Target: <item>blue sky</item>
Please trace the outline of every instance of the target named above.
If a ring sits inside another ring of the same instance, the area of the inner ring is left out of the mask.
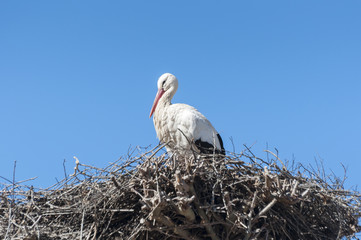
[[[163,72],[171,72],[179,78],[179,87],[173,102],[187,103],[199,109],[213,124],[223,137],[227,150],[233,150],[232,137],[236,153],[244,150],[243,144],[252,145],[256,154],[265,157],[261,150],[278,148],[281,159],[293,159],[304,164],[314,164],[315,158],[322,159],[326,170],[330,169],[340,176],[344,175],[341,163],[348,168],[346,187],[360,186],[361,150],[361,1],[116,1],[0,1],[0,176],[12,179],[13,160],[17,161],[16,180],[38,176],[33,185],[46,187],[63,178],[63,162],[65,158],[69,174],[74,166],[74,155],[83,163],[102,167],[128,153],[129,147],[154,145],[158,143],[152,121],[148,116],[156,91],[156,81]]]

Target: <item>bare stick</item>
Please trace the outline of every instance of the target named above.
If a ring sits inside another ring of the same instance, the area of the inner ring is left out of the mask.
[[[63,162],[63,166],[64,174],[65,179],[67,180],[68,176],[66,170],[66,168],[65,164],[66,160],[64,158]]]
[[[275,197],[271,202],[256,215],[252,220],[253,223],[255,223],[259,218],[267,213],[273,206],[277,201],[277,200]]]

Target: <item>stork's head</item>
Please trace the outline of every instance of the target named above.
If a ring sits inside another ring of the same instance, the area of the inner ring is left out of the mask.
[[[159,77],[157,84],[158,88],[158,91],[153,104],[149,117],[151,117],[155,110],[158,104],[159,100],[163,98],[168,98],[169,102],[175,93],[178,87],[178,81],[176,77],[172,74],[168,73],[165,73]]]
[[[173,91],[175,92],[177,90],[178,86],[178,81],[176,77],[173,74],[169,73],[164,73],[164,74],[160,76],[157,83],[158,89],[163,89],[166,93],[166,91],[174,89]]]

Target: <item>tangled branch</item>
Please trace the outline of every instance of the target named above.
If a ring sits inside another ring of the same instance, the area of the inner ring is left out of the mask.
[[[289,170],[276,154],[270,154],[275,158],[266,161],[256,157],[246,149],[249,154],[230,154],[225,157],[217,155],[204,155],[184,156],[177,154],[169,158],[165,154],[156,156],[159,147],[135,157],[129,156],[101,169],[77,162],[74,174],[66,176],[64,180],[47,189],[36,189],[23,183],[8,182],[3,184],[0,194],[0,239],[169,239],[339,239],[343,237],[352,238],[361,229],[357,221],[361,214],[361,198],[359,192],[344,190],[341,180],[326,175],[321,171],[309,170],[300,165]]]

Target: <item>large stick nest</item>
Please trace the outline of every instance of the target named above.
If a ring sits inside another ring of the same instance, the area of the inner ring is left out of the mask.
[[[266,161],[255,157],[248,148],[246,153],[223,156],[202,155],[184,156],[177,154],[170,158],[165,154],[156,156],[157,148],[136,157],[129,156],[114,163],[103,169],[76,163],[75,173],[48,189],[38,189],[16,182],[2,184],[0,197],[0,239],[158,239],[339,239],[343,237],[352,238],[361,229],[357,221],[361,214],[361,199],[359,192],[344,190],[343,183],[339,178],[327,176],[319,169],[307,170],[301,165],[286,166],[275,154],[269,152],[271,158]]]

